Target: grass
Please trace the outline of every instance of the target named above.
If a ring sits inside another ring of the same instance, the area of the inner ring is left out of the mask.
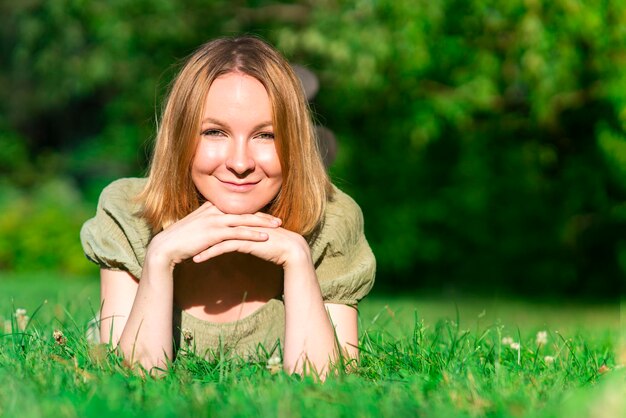
[[[67,279],[43,274],[0,276],[0,316],[15,329],[0,336],[0,416],[40,417],[199,416],[359,417],[363,416],[488,417],[626,417],[626,372],[618,365],[619,306],[552,303],[535,304],[506,298],[453,298],[414,296],[392,297],[373,295],[360,305],[362,362],[355,373],[330,377],[324,385],[275,371],[267,362],[245,363],[230,358],[207,362],[190,354],[179,355],[170,373],[161,379],[145,379],[122,366],[119,358],[105,347],[89,345],[84,336],[88,320],[98,305],[98,284],[96,279]],[[15,309],[24,307],[31,319],[24,332],[17,330]],[[547,344],[537,346],[537,332],[547,330]],[[53,330],[62,330],[66,341],[60,345],[53,337]],[[519,351],[502,341],[505,336],[520,344]]]

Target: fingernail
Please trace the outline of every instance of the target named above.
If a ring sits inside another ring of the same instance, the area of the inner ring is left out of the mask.
[[[274,218],[272,221],[272,223],[276,225],[280,225],[282,223],[281,219],[277,218]]]

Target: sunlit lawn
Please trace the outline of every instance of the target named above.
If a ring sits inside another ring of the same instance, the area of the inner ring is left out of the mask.
[[[76,279],[44,274],[0,275],[0,317],[15,326],[14,309],[22,308],[33,319],[24,333],[6,330],[0,341],[0,416],[123,416],[358,416],[587,416],[626,417],[626,375],[619,365],[620,309],[617,303],[585,304],[562,301],[534,303],[503,297],[480,297],[412,294],[399,296],[370,295],[360,306],[362,357],[361,367],[353,375],[332,377],[324,385],[275,372],[263,361],[252,364],[227,359],[210,363],[191,355],[179,356],[170,375],[160,380],[144,379],[122,367],[116,355],[90,346],[83,337],[87,321],[98,308],[98,283],[96,278]],[[51,333],[56,329],[63,331],[68,340],[64,346],[55,343]],[[537,333],[544,331],[547,342],[538,346]]]

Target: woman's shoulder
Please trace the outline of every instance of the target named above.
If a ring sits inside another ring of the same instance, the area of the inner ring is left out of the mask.
[[[327,202],[323,218],[320,227],[311,244],[312,253],[314,260],[317,259],[330,249],[335,252],[345,245],[349,245],[360,239],[363,234],[364,223],[361,209],[354,199],[333,184],[333,191],[332,198]]]
[[[112,182],[103,189],[101,193],[99,203],[106,206],[123,208],[140,207],[137,197],[144,188],[147,180],[146,178],[122,178]]]
[[[361,208],[352,197],[338,188],[337,186],[333,185],[333,195],[326,206],[325,214],[323,222],[323,229],[329,229],[336,232],[362,232],[363,228],[363,216]]]
[[[116,222],[127,234],[134,235],[144,241],[150,234],[150,229],[146,221],[141,214],[142,212],[142,205],[138,198],[145,186],[147,179],[143,178],[122,178],[114,181],[104,188],[100,196],[98,206],[98,210],[103,211],[109,216],[116,220]]]
[[[148,224],[141,215],[142,206],[137,197],[144,187],[146,180],[141,178],[124,178],[115,181],[104,188],[100,196],[95,216],[84,223],[80,233],[82,245],[87,258],[104,268],[118,270],[125,270],[137,277],[141,277],[141,268],[145,254],[145,250],[151,238],[151,230]]]

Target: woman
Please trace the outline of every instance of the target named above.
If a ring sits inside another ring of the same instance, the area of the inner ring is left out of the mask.
[[[324,375],[339,355],[358,357],[357,302],[369,292],[374,280],[375,261],[364,235],[361,211],[350,198],[330,184],[316,147],[310,117],[301,85],[286,60],[270,46],[253,37],[231,39],[217,39],[204,45],[188,59],[172,86],[164,110],[147,179],[121,179],[108,186],[101,195],[96,216],[84,224],[80,237],[87,257],[101,267],[101,341],[117,345],[131,364],[138,363],[148,370],[166,368],[183,333],[201,355],[209,357],[221,349],[246,357],[281,346],[285,371],[301,373],[311,370]]]

